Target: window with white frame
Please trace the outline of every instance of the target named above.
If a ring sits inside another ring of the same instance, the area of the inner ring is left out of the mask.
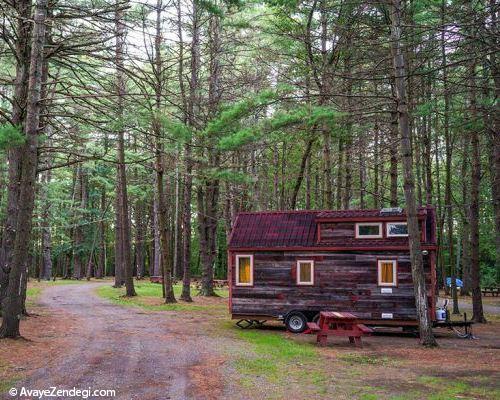
[[[382,223],[356,223],[355,228],[355,238],[382,238]]]
[[[297,285],[314,285],[314,260],[297,260]]]
[[[386,229],[387,237],[407,237],[408,235],[408,229],[407,222],[388,222],[386,225]]]
[[[378,260],[378,286],[386,286],[390,287],[397,286],[397,260]]]
[[[236,286],[253,286],[253,255],[236,255]]]

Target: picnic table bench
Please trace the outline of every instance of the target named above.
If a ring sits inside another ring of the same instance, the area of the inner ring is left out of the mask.
[[[500,288],[498,287],[485,287],[482,289],[482,293],[484,297],[485,296],[488,294],[490,294],[495,297],[498,297],[500,292]]]
[[[361,348],[362,346],[361,336],[370,334],[374,331],[363,324],[359,324],[356,316],[349,313],[342,312],[321,311],[319,318],[318,323],[312,322],[307,323],[308,328],[307,333],[317,333],[317,343],[322,346],[326,345],[328,335],[348,337],[350,342]]]

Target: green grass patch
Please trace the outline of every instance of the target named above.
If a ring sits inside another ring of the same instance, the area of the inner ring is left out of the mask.
[[[459,398],[473,399],[478,397],[488,399],[496,399],[500,398],[500,390],[489,387],[482,386],[482,385],[475,387],[467,382],[460,380],[431,376],[420,376],[418,381],[428,387],[431,394],[425,397],[430,400],[447,400]]]
[[[254,386],[261,387],[264,382],[271,385],[277,396],[286,391],[288,385],[298,384],[305,393],[310,392],[311,398],[316,394],[326,394],[329,378],[321,369],[320,355],[316,347],[309,343],[298,342],[287,338],[279,333],[251,329],[236,331],[236,336],[247,344],[241,348],[244,349],[234,363],[236,369],[240,376],[240,382],[243,387],[247,387],[249,382],[253,382]],[[267,396],[273,394],[266,391]]]
[[[15,383],[21,379],[21,376],[15,375],[13,376],[7,373],[13,368],[0,360],[0,394],[3,393],[7,392],[10,388],[15,387]]]
[[[0,394],[2,393],[6,393],[10,388],[15,387],[15,384],[21,379],[19,378],[8,378],[10,379],[0,380]]]
[[[418,386],[411,388],[406,388],[403,394],[390,394],[394,387],[378,386],[366,386],[360,387],[352,393],[352,397],[361,400],[380,400],[384,399],[391,400],[418,400],[422,399],[431,400],[477,399],[496,399],[500,398],[500,391],[480,384],[483,380],[475,379],[476,387],[462,380],[453,379],[433,376],[422,376],[417,379]]]
[[[135,282],[136,297],[125,297],[125,288],[115,288],[111,286],[101,286],[96,289],[97,294],[102,297],[110,300],[116,304],[129,307],[138,307],[152,311],[202,311],[206,312],[222,310],[226,308],[226,304],[201,304],[196,302],[195,293],[193,293],[194,303],[188,303],[180,301],[178,303],[168,304],[158,303],[158,299],[162,299],[162,285],[149,282]],[[174,295],[178,298],[182,291],[182,285],[174,285]],[[222,297],[227,297],[227,290],[216,290],[217,294]]]
[[[28,287],[26,293],[27,297],[33,299],[33,300],[37,298],[41,293],[42,292],[42,288],[38,287]]]
[[[42,288],[40,287],[28,287],[26,291],[26,305],[27,307],[31,307],[35,305],[38,299],[42,292]]]
[[[395,364],[395,361],[390,359],[387,357],[383,357],[367,355],[354,353],[345,353],[347,354],[342,354],[338,356],[339,359],[348,363],[352,365],[373,365],[386,366]]]
[[[304,361],[318,357],[317,347],[308,343],[301,343],[285,338],[280,334],[266,332],[262,330],[253,330],[238,330],[238,336],[247,342],[253,345],[253,349],[256,354],[267,356],[271,354],[283,361],[297,360]]]
[[[361,400],[379,400],[379,396],[375,394],[367,393],[363,394],[358,398]]]

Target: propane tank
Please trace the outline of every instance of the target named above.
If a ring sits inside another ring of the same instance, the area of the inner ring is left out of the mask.
[[[436,319],[439,321],[445,321],[446,319],[446,309],[440,308],[436,310]]]

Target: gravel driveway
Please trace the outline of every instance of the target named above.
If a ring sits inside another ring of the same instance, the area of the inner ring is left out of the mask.
[[[76,328],[68,333],[73,345],[61,352],[61,356],[56,358],[56,362],[37,370],[28,380],[17,385],[33,389],[45,389],[55,385],[59,388],[102,389],[116,389],[116,399],[137,399],[146,400],[212,398],[213,396],[197,395],[189,380],[190,368],[202,368],[212,356],[217,343],[196,330],[196,322],[183,319],[175,314],[155,313],[133,308],[123,308],[95,295],[96,284],[54,286],[43,291],[38,303],[50,313],[68,316],[76,323]],[[212,369],[208,374],[214,374]]]

